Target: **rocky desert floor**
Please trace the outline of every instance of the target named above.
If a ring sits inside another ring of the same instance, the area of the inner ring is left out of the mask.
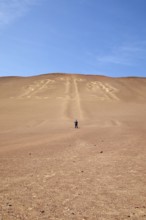
[[[32,77],[1,77],[0,80],[0,220],[124,220],[128,219],[135,220],[142,220],[146,219],[146,78],[111,78],[99,76],[78,75],[68,74],[48,74]],[[77,118],[79,122],[79,128],[74,130],[74,121]]]

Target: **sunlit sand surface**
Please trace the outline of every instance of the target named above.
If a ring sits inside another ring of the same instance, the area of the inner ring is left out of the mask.
[[[74,75],[68,74],[48,74],[32,77],[1,77],[0,80],[0,220],[107,220],[123,220],[127,219],[138,220],[142,220],[146,219],[146,78],[111,78],[100,76]],[[77,118],[79,122],[79,128],[74,130],[74,122]]]

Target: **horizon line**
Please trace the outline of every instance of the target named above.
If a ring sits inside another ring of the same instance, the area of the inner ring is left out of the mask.
[[[91,76],[96,76],[108,78],[146,78],[145,76],[137,76],[133,75],[132,77],[132,75],[126,76],[110,76],[102,74],[97,74],[81,73],[75,73],[59,72],[50,72],[48,73],[36,74],[24,76],[20,75],[22,76],[16,75],[8,75],[0,76],[0,78],[9,78],[13,77],[18,78],[16,77],[21,78],[28,78],[41,76],[48,75],[53,75],[57,74],[60,75],[58,74],[63,75],[76,75]]]

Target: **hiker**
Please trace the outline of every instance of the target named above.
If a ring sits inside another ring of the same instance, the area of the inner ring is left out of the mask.
[[[78,121],[76,119],[74,123],[75,124],[75,128],[78,128]]]

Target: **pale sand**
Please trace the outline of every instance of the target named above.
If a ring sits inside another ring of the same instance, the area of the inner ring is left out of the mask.
[[[0,220],[35,220],[39,219],[46,220],[123,220],[127,219],[138,220],[142,220],[146,219],[146,78],[110,78],[99,76],[71,75],[58,74],[52,74],[26,78],[10,77],[1,77],[0,80]],[[74,129],[74,120],[79,119],[79,129]]]

